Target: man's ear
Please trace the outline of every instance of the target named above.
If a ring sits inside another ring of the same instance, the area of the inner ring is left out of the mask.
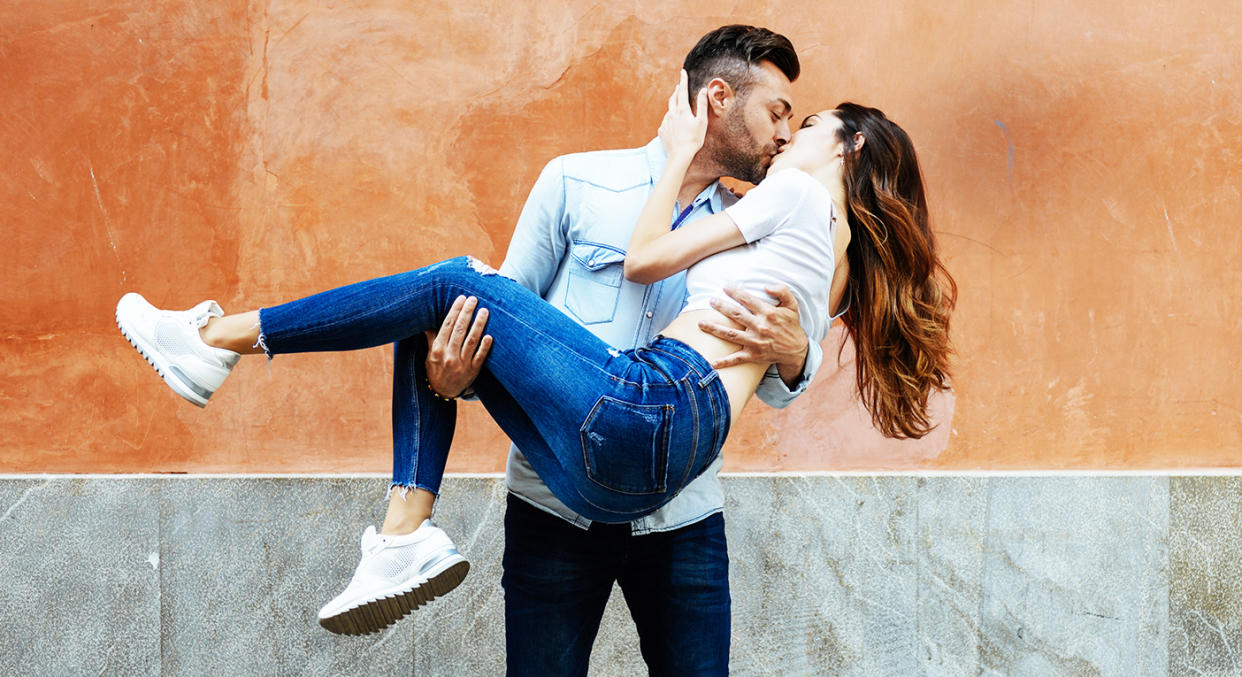
[[[862,132],[857,132],[854,136],[852,152],[856,152],[862,149],[865,143],[865,137]]]
[[[721,78],[714,78],[706,84],[708,95],[709,110],[718,116],[723,116],[731,106],[735,105],[736,97],[733,88]]]

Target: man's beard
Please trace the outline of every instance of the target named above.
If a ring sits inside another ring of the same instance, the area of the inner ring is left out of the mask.
[[[723,175],[758,184],[766,175],[770,159],[775,148],[766,147],[770,144],[755,145],[742,117],[739,106],[730,111],[722,120],[724,133],[720,136],[726,143],[713,145],[710,156],[712,160],[721,170]]]

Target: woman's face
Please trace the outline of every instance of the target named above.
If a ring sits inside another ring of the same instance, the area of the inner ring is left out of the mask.
[[[772,164],[773,171],[783,167],[796,167],[812,174],[832,163],[840,164],[844,149],[838,135],[842,123],[833,110],[825,110],[807,117],[788,143],[784,145]]]

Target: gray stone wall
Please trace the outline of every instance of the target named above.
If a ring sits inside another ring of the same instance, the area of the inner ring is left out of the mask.
[[[1242,675],[1242,563],[1236,543],[1242,531],[1242,478],[1134,476],[959,477],[947,476],[742,476],[725,478],[733,613],[731,665],[734,675],[1119,675]],[[385,480],[375,478],[108,478],[21,477],[0,480],[0,675],[490,675],[503,673],[503,598],[499,583],[504,491],[499,478],[449,478],[437,518],[474,565],[464,585],[380,634],[353,639],[321,631],[314,614],[352,575],[361,530],[382,517]],[[592,675],[645,675],[633,626],[616,592],[593,653]]]

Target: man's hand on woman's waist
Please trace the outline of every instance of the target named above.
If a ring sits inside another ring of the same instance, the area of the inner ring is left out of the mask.
[[[741,329],[705,320],[699,322],[699,330],[740,346],[738,351],[712,361],[713,368],[720,369],[746,363],[775,364],[784,382],[792,389],[802,378],[810,342],[799,321],[798,303],[787,286],[771,286],[765,290],[777,301],[776,306],[739,288],[730,286],[723,290],[733,302],[723,299],[712,299],[711,306],[723,315],[739,325]]]

